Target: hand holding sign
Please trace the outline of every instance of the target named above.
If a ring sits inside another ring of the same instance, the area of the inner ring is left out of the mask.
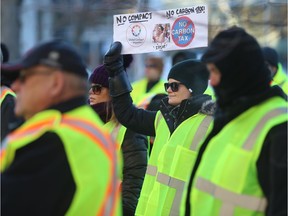
[[[159,51],[187,49],[199,47],[204,47],[208,45],[208,16],[207,7],[202,5],[193,7],[168,10],[153,12],[130,14],[114,15],[114,41],[119,41],[123,44],[122,53],[125,54],[143,53],[150,52]]]

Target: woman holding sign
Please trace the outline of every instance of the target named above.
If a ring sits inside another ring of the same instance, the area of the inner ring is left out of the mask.
[[[179,215],[182,196],[185,192],[186,184],[189,180],[189,175],[192,169],[200,141],[204,138],[210,126],[214,109],[214,104],[211,100],[211,97],[203,94],[207,87],[208,83],[208,72],[203,64],[197,61],[191,60],[184,61],[177,64],[172,67],[168,75],[168,81],[164,86],[169,96],[161,100],[160,111],[148,111],[134,107],[130,95],[132,89],[123,66],[123,59],[121,55],[122,44],[119,42],[114,42],[104,58],[105,67],[109,74],[110,93],[117,118],[122,124],[136,132],[155,137],[153,148],[149,159],[142,189],[136,211],[136,215],[147,215],[151,216],[166,215]]]

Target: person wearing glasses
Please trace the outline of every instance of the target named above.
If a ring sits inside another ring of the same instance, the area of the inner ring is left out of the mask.
[[[87,103],[87,82],[88,76],[85,65],[81,57],[71,45],[60,40],[55,40],[42,43],[33,48],[16,64],[3,64],[3,73],[14,80],[11,87],[17,95],[15,109],[16,116],[24,117],[25,121],[22,125],[7,136],[0,153],[1,175],[1,215],[88,215],[104,215],[103,211],[108,215],[122,215],[119,190],[118,165],[116,146],[107,132],[102,129],[103,123]]]
[[[214,110],[214,104],[211,100],[211,96],[203,94],[207,87],[209,74],[204,64],[195,60],[187,60],[179,63],[173,66],[170,71],[167,78],[168,81],[163,86],[169,96],[161,100],[159,111],[150,111],[137,108],[133,105],[130,93],[132,89],[123,66],[123,60],[121,54],[122,44],[119,42],[114,42],[104,57],[104,62],[106,69],[109,73],[110,91],[116,116],[121,123],[139,133],[155,137],[152,151],[149,159],[146,173],[135,215],[147,215],[151,216],[168,215],[179,215],[182,197],[185,193],[186,184],[189,180],[189,175],[192,169],[201,140],[204,138],[211,126],[212,117]]]
[[[122,196],[123,215],[128,216],[134,216],[136,207],[140,194],[147,166],[148,154],[148,141],[146,136],[136,133],[132,130],[125,127],[118,122],[112,108],[112,104],[110,95],[108,77],[108,73],[105,69],[104,65],[98,65],[88,79],[91,84],[89,92],[89,104],[100,117],[105,124],[104,128],[108,130],[117,143],[119,148],[119,153],[121,151],[123,159],[122,180],[121,188]]]

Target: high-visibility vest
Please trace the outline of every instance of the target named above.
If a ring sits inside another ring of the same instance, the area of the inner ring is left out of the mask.
[[[123,159],[123,154],[121,150],[121,147],[124,140],[125,134],[127,130],[127,128],[120,124],[113,121],[110,121],[104,124],[104,129],[108,131],[108,132],[111,136],[112,140],[116,143],[117,147],[118,154],[121,159],[119,162],[118,167],[120,168],[119,171],[119,175],[121,178],[122,181],[123,179],[123,162],[122,157]]]
[[[156,96],[156,93],[148,93],[144,95],[143,95],[137,103],[136,105],[138,108],[147,109],[147,108],[154,96]]]
[[[181,198],[184,192],[185,185],[189,180],[189,176],[193,167],[200,141],[204,138],[210,128],[210,124],[212,120],[212,116],[208,116],[203,114],[198,113],[192,116],[181,123],[171,135],[165,120],[159,110],[155,119],[156,135],[154,144],[148,164],[146,173],[138,204],[136,210],[136,215],[158,216],[173,215],[179,215]]]
[[[264,212],[267,206],[267,201],[260,186],[256,166],[257,161],[261,152],[262,146],[266,136],[270,129],[277,125],[287,121],[287,104],[281,97],[274,97],[264,102],[249,109],[227,124],[216,136],[212,138],[204,153],[193,182],[192,190],[190,195],[191,209],[190,215],[205,216],[244,216],[258,216],[265,215]]]
[[[164,94],[166,93],[164,87],[164,82],[163,80],[159,80],[159,82],[154,85],[148,92],[146,92],[147,84],[148,84],[148,80],[145,78],[146,79],[142,79],[131,84],[133,89],[131,93],[130,94],[133,100],[134,105],[135,104],[139,104],[142,99],[143,98],[144,98],[146,94],[152,93],[157,94],[163,93]]]
[[[49,110],[43,111],[35,115],[8,136],[3,149],[1,149],[1,172],[5,171],[13,161],[17,150],[22,148],[40,137],[45,133],[49,131],[54,132],[58,135],[63,142],[64,147],[73,178],[76,185],[76,190],[70,206],[65,215],[92,215],[101,215],[113,216],[122,214],[120,203],[119,179],[117,177],[117,160],[115,144],[111,139],[108,134],[100,128],[103,125],[100,119],[89,106],[82,106],[63,114],[56,110]]]
[[[16,97],[16,94],[9,88],[5,86],[1,86],[1,102],[0,103],[1,105],[7,95],[13,95],[11,96]]]
[[[275,85],[279,85],[287,96],[288,94],[288,80],[287,75],[284,71],[282,66],[279,62],[278,67],[278,68],[277,72],[273,78],[273,80],[271,84],[272,86]]]
[[[108,131],[108,132],[111,136],[113,140],[117,145],[117,149],[120,150],[122,144],[124,139],[127,128],[120,124],[113,121],[110,121],[104,124],[104,129]]]

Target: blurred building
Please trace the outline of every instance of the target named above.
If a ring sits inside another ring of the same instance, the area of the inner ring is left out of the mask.
[[[287,67],[287,0],[196,0],[191,3],[191,0],[181,0],[181,1],[169,0],[71,0],[1,0],[1,41],[7,44],[10,50],[12,60],[17,58],[37,43],[41,41],[56,37],[65,39],[71,42],[79,49],[90,69],[101,63],[104,54],[111,44],[113,37],[113,14],[132,13],[143,11],[152,11],[186,7],[201,4],[207,4],[209,11],[209,22],[208,31],[210,40],[221,30],[233,25],[237,25],[243,27],[257,38],[261,45],[274,47],[279,53],[280,59],[286,69]],[[143,69],[140,65],[144,65],[143,61],[145,54],[134,55],[134,61],[129,69],[132,81],[143,75]],[[171,51],[160,53],[165,58],[167,63],[165,67],[166,74],[171,64],[171,57],[177,52]],[[194,52],[199,59],[205,48],[198,48],[189,51]]]

